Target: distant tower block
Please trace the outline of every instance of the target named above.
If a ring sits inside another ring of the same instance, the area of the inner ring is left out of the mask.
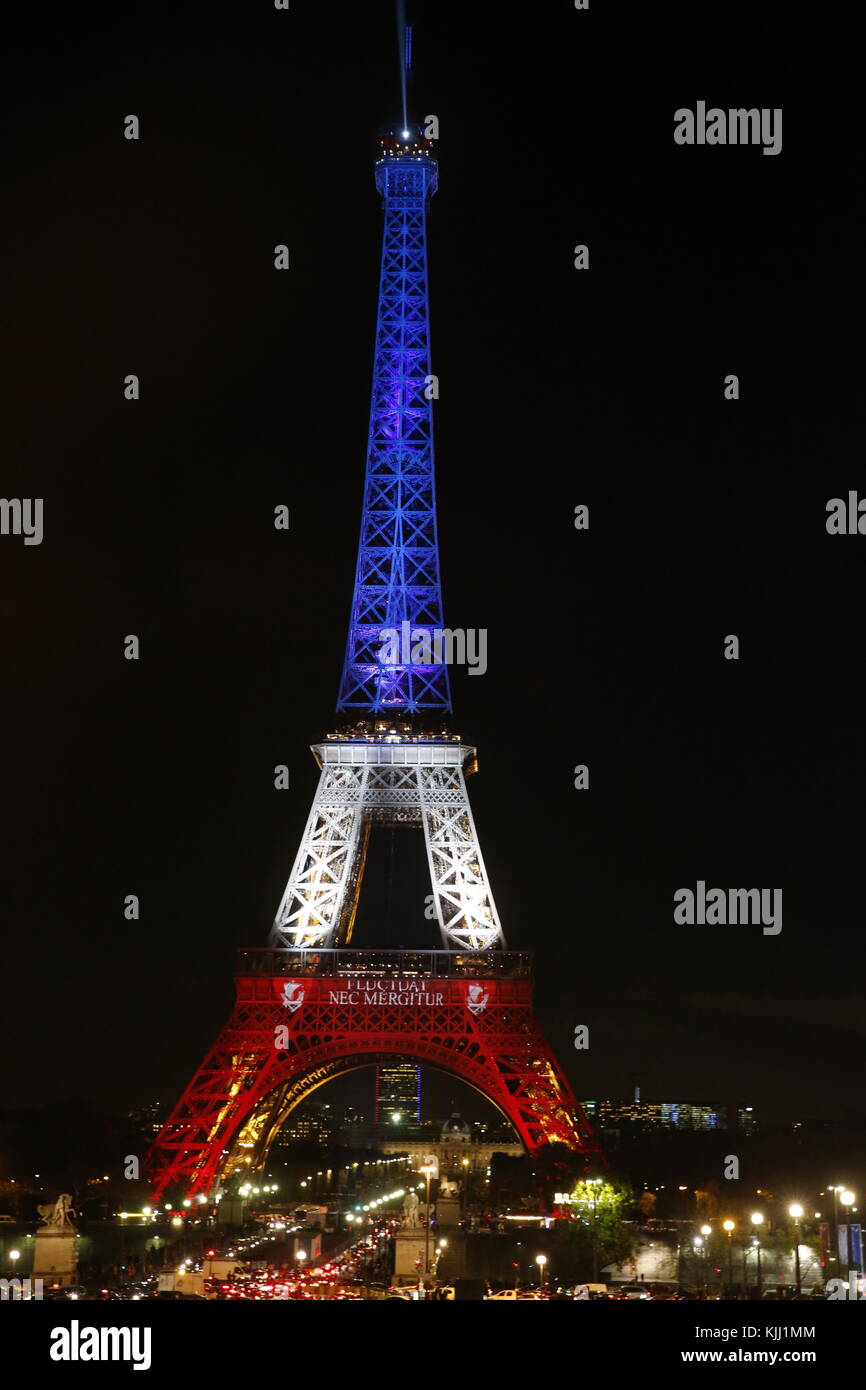
[[[391,1065],[379,1065],[376,1069],[375,1123],[416,1123],[420,1120],[421,1068],[408,1062],[396,1062]]]

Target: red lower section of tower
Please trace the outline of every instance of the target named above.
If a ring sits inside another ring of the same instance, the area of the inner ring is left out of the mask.
[[[144,1166],[156,1199],[172,1184],[189,1196],[211,1192],[243,1130],[275,1094],[279,1096],[279,1122],[315,1088],[339,1073],[396,1055],[453,1074],[482,1093],[509,1120],[530,1154],[556,1143],[587,1156],[600,1153],[597,1141],[532,1014],[532,985],[525,956],[488,952],[483,964],[495,977],[485,978],[472,956],[447,956],[448,975],[408,967],[444,953],[341,951],[316,953],[269,951],[243,953],[235,1007],[223,1030],[154,1142]],[[300,956],[310,957],[298,972]],[[296,973],[272,973],[282,967]]]

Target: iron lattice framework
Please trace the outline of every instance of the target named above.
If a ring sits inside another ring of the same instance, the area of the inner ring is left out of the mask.
[[[447,1071],[475,1087],[500,1109],[531,1153],[554,1143],[588,1157],[599,1152],[591,1130],[533,1016],[530,958],[507,952],[468,801],[465,776],[476,769],[476,751],[444,728],[419,733],[418,721],[451,710],[447,667],[428,638],[441,627],[442,615],[434,498],[431,402],[425,390],[430,367],[425,212],[438,177],[428,141],[386,141],[377,164],[377,186],[384,196],[385,224],[364,508],[350,628],[338,708],[365,716],[313,747],[321,776],[298,853],[265,950],[241,952],[235,1005],[228,1022],[154,1142],[146,1166],[156,1198],[176,1184],[189,1196],[210,1192],[238,1166],[254,1172],[265,1164],[270,1143],[294,1107],[319,1085],[352,1068],[398,1057]],[[352,935],[369,834],[375,825],[423,830],[443,951],[398,953],[345,950]],[[383,633],[408,633],[410,646],[383,656]]]
[[[363,512],[350,626],[338,704],[339,711],[391,712],[448,711],[451,705],[447,665],[436,657],[434,633],[442,631],[442,609],[435,508],[426,223],[428,200],[436,188],[438,175],[429,140],[406,142],[384,141],[376,172],[377,187],[384,197],[385,216]],[[399,651],[387,651],[388,634],[399,634]]]
[[[331,946],[350,941],[369,832],[372,824],[423,827],[436,912],[445,949],[483,950],[505,944],[489,884],[466,791],[464,766],[475,767],[475,750],[456,739],[416,736],[404,728],[386,726],[365,736],[360,730],[355,738],[337,737],[313,748],[322,771],[309,819],[271,934],[272,944],[292,947]]]

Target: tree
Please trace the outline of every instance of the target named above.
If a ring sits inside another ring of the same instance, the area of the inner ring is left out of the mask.
[[[633,1208],[634,1198],[630,1188],[602,1179],[577,1181],[571,1196],[572,1218],[562,1228],[563,1249],[561,1255],[569,1268],[560,1270],[562,1277],[597,1281],[605,1266],[627,1260],[634,1252],[636,1244],[635,1230],[627,1218]]]

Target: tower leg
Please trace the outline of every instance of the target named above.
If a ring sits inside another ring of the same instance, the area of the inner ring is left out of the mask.
[[[363,866],[368,828],[363,822],[363,809],[369,772],[367,767],[326,767],[322,770],[312,808],[287,886],[272,928],[271,941],[272,945],[294,947],[333,946],[338,940],[349,940]]]
[[[481,950],[504,945],[504,939],[482,857],[462,768],[420,768],[420,795],[424,833],[436,909],[445,949]]]

